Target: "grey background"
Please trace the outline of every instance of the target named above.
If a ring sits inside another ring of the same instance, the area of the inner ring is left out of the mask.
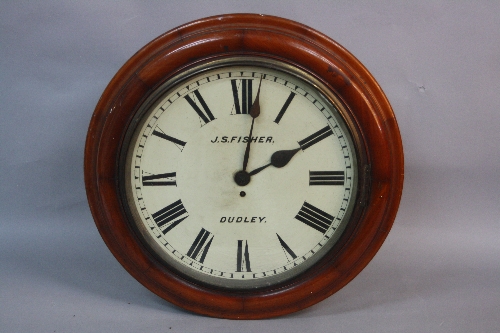
[[[500,88],[500,2],[496,1],[251,1],[0,1],[0,332],[264,332],[273,330],[299,332],[500,332],[500,202],[499,198]],[[352,52],[376,77],[392,104],[399,123],[405,150],[406,174],[403,198],[395,225],[377,256],[356,279],[334,296],[302,312],[272,320],[238,322],[201,317],[178,309],[155,296],[130,277],[111,255],[96,230],[87,205],[83,181],[83,153],[86,131],[94,108],[107,83],[126,60],[153,38],[183,23],[206,16],[234,12],[252,12],[282,16],[308,25],[330,36]]]

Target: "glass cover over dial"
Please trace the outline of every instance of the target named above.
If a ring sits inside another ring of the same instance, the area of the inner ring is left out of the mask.
[[[129,133],[129,144],[126,154],[125,191],[134,227],[155,256],[192,280],[227,288],[254,288],[276,284],[296,276],[318,261],[338,240],[349,220],[356,197],[357,173],[355,146],[343,117],[342,104],[333,96],[324,94],[321,84],[299,70],[269,62],[254,62],[251,66],[228,62],[204,66],[169,81],[145,103]]]

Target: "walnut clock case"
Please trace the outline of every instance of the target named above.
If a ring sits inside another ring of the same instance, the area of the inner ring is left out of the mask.
[[[362,64],[337,43],[311,28],[282,18],[249,14],[236,14],[205,18],[169,31],[144,47],[121,68],[106,88],[96,108],[88,131],[85,153],[85,181],[89,204],[101,236],[115,257],[134,278],[165,300],[196,313],[222,318],[253,319],[277,316],[300,310],[319,302],[342,288],[368,264],[384,241],[395,219],[403,185],[403,155],[400,135],[390,104],[375,80]]]

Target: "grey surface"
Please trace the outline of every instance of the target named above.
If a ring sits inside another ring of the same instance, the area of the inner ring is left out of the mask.
[[[34,2],[1,1],[0,7],[0,332],[266,332],[271,331],[312,332],[500,332],[500,204],[499,200],[500,170],[500,2],[492,1],[358,1],[308,1],[153,1],[47,1]],[[394,227],[378,255],[356,279],[335,295],[304,311],[278,319],[258,321],[232,321],[207,318],[187,313],[159,299],[130,277],[111,255],[97,232],[87,206],[83,181],[83,148],[89,120],[102,91],[121,65],[141,47],[162,33],[185,22],[210,15],[232,12],[250,12],[276,15],[299,21],[327,34],[352,52],[375,76],[391,102],[399,123],[405,150],[406,172],[404,195]]]

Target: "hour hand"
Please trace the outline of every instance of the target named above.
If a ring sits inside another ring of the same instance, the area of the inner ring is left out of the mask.
[[[297,149],[289,150],[281,150],[274,153],[271,157],[271,165],[272,165],[277,168],[281,168],[287,165],[288,163],[292,158],[301,148],[295,148]]]
[[[266,168],[271,165],[277,168],[281,168],[287,165],[292,158],[301,148],[296,148],[298,149],[276,151],[271,157],[271,163],[268,164],[258,168],[249,173],[250,177],[258,173]]]

